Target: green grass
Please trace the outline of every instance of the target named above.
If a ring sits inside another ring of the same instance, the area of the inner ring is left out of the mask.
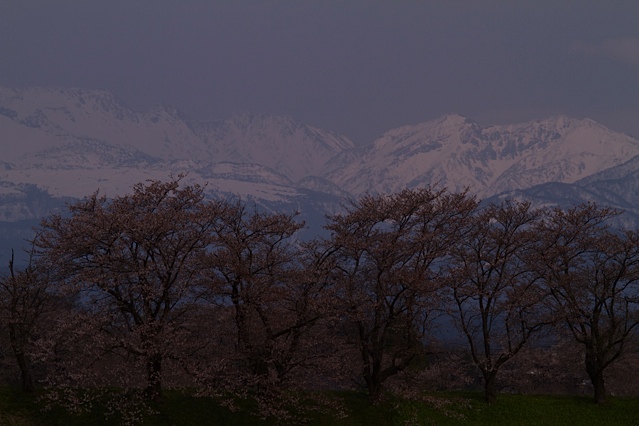
[[[453,404],[445,411],[421,404],[404,404],[404,411],[407,416],[412,414],[419,424],[452,425],[571,425],[626,425],[639,424],[639,398],[611,398],[609,402],[602,406],[596,406],[589,397],[575,396],[513,395],[500,395],[496,403],[488,406],[483,400],[483,395],[478,393],[455,394],[441,395],[436,397],[453,401],[458,400],[457,404]]]
[[[484,403],[480,393],[453,393],[428,395],[424,401],[390,400],[378,405],[371,405],[365,394],[346,392],[333,395],[340,397],[348,417],[339,419],[333,418],[326,414],[313,413],[308,424],[315,425],[373,426],[414,424],[424,425],[625,425],[639,424],[639,398],[611,398],[607,404],[600,406],[593,404],[589,398],[572,396],[544,396],[500,395],[498,401],[490,406]],[[239,411],[232,412],[207,398],[200,398],[176,392],[168,392],[164,403],[156,407],[158,414],[147,417],[144,425],[153,426],[206,425],[250,425],[279,424],[273,419],[265,421],[248,413],[250,405],[244,404]],[[76,417],[59,408],[44,413],[38,399],[8,388],[0,388],[0,426],[95,425],[109,425],[118,423],[115,419],[105,420],[99,406],[92,412]]]

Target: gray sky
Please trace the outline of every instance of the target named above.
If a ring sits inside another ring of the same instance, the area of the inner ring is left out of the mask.
[[[298,0],[282,1],[109,0],[0,0],[0,86],[53,86],[109,89],[136,111],[158,104],[174,105],[193,119],[222,119],[236,112],[260,112],[291,115],[303,122],[342,133],[359,143],[369,142],[391,128],[432,119],[454,111],[484,124],[517,122],[560,114],[594,119],[612,128],[639,137],[639,1],[587,0],[482,1],[478,0],[409,1]]]

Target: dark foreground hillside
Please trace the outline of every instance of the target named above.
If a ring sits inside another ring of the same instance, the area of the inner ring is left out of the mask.
[[[494,404],[487,406],[481,393],[430,394],[419,401],[389,400],[371,406],[365,394],[352,392],[329,396],[338,398],[342,405],[342,414],[331,415],[312,412],[291,420],[263,419],[250,413],[251,407],[246,405],[233,412],[207,398],[198,398],[170,392],[163,404],[155,407],[158,414],[144,416],[142,424],[151,426],[160,425],[252,425],[275,424],[347,425],[481,425],[630,425],[639,423],[639,398],[612,398],[604,405],[595,405],[590,398],[578,396],[504,395]],[[109,425],[122,423],[116,415],[105,421],[106,407],[96,406],[88,413],[77,415],[58,409],[48,411],[35,399],[5,387],[0,390],[0,424],[21,426],[74,425]]]

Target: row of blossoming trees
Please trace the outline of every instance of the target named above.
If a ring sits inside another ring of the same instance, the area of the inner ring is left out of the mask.
[[[181,185],[179,178],[166,182],[153,181],[134,186],[132,194],[110,199],[95,194],[43,220],[33,241],[32,261],[23,271],[13,268],[0,282],[2,325],[22,376],[23,389],[32,391],[38,384],[47,389],[51,399],[79,410],[92,395],[108,391],[118,409],[137,400],[132,395],[158,401],[165,387],[187,387],[230,403],[239,396],[252,396],[267,416],[303,394],[290,391],[332,389],[361,384],[375,401],[382,396],[385,386],[403,372],[425,367],[425,353],[434,348],[434,327],[447,319],[452,320],[471,360],[481,374],[488,402],[495,400],[500,370],[534,341],[552,342],[567,334],[581,350],[583,365],[592,383],[596,402],[605,401],[605,370],[623,354],[639,321],[639,234],[614,230],[605,224],[619,212],[586,204],[569,210],[533,208],[526,202],[481,205],[467,194],[428,189],[406,190],[394,195],[364,196],[346,206],[344,212],[326,218],[330,237],[304,241],[296,237],[303,225],[294,214],[260,212],[239,202],[205,200],[202,187]]]

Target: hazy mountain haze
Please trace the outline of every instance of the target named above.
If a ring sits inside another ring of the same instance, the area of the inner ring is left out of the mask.
[[[135,1],[9,0],[0,3],[0,220],[6,249],[20,245],[40,216],[98,188],[110,195],[129,191],[133,183],[189,171],[189,181],[208,182],[208,196],[236,196],[272,208],[299,209],[318,223],[343,200],[366,191],[375,192],[438,183],[457,188],[468,186],[483,196],[517,196],[552,204],[592,200],[628,209],[638,224],[636,140],[639,135],[639,2],[609,2],[586,0],[578,2],[474,0],[413,2],[342,0]]]
[[[135,183],[187,174],[183,182],[205,184],[207,197],[239,199],[267,210],[298,211],[307,224],[306,236],[321,233],[326,215],[340,210],[344,203],[365,193],[387,193],[409,188],[434,186],[455,191],[467,189],[481,198],[507,197],[533,200],[537,204],[570,206],[587,200],[624,209],[623,226],[639,225],[639,161],[639,140],[613,131],[592,120],[558,116],[516,124],[484,126],[467,117],[452,113],[424,122],[388,130],[380,137],[359,147],[340,134],[296,121],[291,117],[266,114],[235,114],[222,121],[195,121],[171,107],[154,107],[145,111],[134,111],[108,91],[71,88],[0,88],[0,146],[5,147],[0,162],[0,257],[15,247],[21,247],[40,217],[64,207],[64,203],[99,191],[109,197],[129,193]]]
[[[106,90],[46,88],[13,89],[0,87],[0,142],[6,147],[1,163],[0,186],[12,193],[26,185],[34,185],[57,197],[83,197],[99,188],[110,194],[120,193],[138,181],[149,179],[166,179],[169,173],[190,173],[190,179],[210,184],[213,192],[261,200],[290,202],[290,196],[309,190],[342,198],[357,197],[365,193],[391,193],[407,188],[434,185],[456,191],[468,189],[482,198],[547,183],[573,183],[623,164],[639,155],[639,140],[609,129],[590,119],[577,119],[561,115],[518,124],[483,126],[469,118],[453,113],[415,125],[406,125],[384,132],[382,136],[364,145],[356,146],[345,136],[296,121],[290,117],[265,114],[235,114],[222,121],[195,121],[171,108],[155,107],[147,111],[134,111]]]
[[[83,1],[9,0],[0,2],[0,85],[11,87],[58,87],[105,88],[135,110],[147,110],[157,104],[175,106],[197,121],[221,120],[239,112],[294,116],[298,121],[343,134],[358,145],[371,141],[389,129],[425,122],[454,111],[483,125],[518,123],[562,114],[578,118],[590,118],[614,130],[639,136],[639,2],[564,1],[422,1],[418,2],[310,0],[232,1]]]

